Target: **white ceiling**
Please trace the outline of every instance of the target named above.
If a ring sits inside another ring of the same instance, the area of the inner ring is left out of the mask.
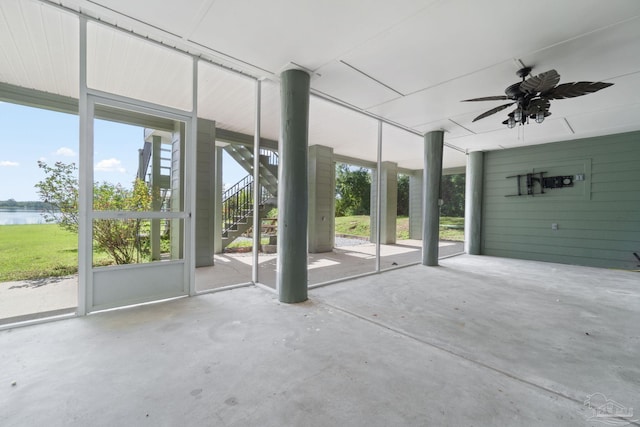
[[[464,166],[466,151],[497,149],[636,130],[640,130],[640,2],[636,0],[482,0],[281,0],[259,1],[235,0],[62,0],[48,1],[1,0],[0,5],[0,81],[59,94],[78,97],[78,22],[72,10],[257,78],[264,78],[262,104],[262,131],[267,138],[278,139],[278,74],[291,62],[312,71],[312,92],[331,98],[415,132],[445,130],[445,167]],[[188,56],[97,24],[91,24],[88,38],[90,57],[89,82],[94,87],[188,110],[191,94]],[[502,112],[474,123],[472,118],[502,102],[461,103],[462,99],[502,94],[505,88],[516,81],[519,61],[534,68],[534,74],[556,68],[561,76],[561,83],[580,80],[612,82],[614,86],[584,97],[551,101],[551,115],[544,123],[508,130],[500,123],[507,117]],[[255,90],[253,80],[202,62],[199,67],[198,115],[216,120],[220,127],[252,134]],[[332,146],[340,155],[376,160],[377,120],[313,96],[310,109],[310,143]],[[410,169],[422,167],[422,138],[386,125],[384,129],[383,158]]]

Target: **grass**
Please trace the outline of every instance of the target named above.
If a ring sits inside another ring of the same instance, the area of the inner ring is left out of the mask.
[[[238,248],[248,248],[253,246],[253,240],[240,239],[236,239],[226,247],[231,249]],[[268,237],[264,237],[262,238],[261,239],[261,244],[267,244],[269,243],[269,239]]]
[[[464,240],[464,218],[460,217],[441,217],[440,220],[440,233],[439,231],[440,240],[458,241],[463,242]]]
[[[369,237],[370,233],[370,221],[369,216],[349,216],[345,217],[336,217],[336,234],[342,234]],[[440,217],[440,240],[464,241],[464,218],[452,217]],[[398,239],[409,239],[409,222],[408,217],[398,217],[396,225],[396,235]]]
[[[78,266],[77,235],[64,230],[55,224],[38,224],[36,225],[6,225],[0,226],[0,282],[37,279],[47,277],[56,277],[69,275],[77,273]],[[336,233],[349,235],[369,237],[369,216],[336,217]],[[441,217],[440,240],[464,241],[464,218]],[[397,222],[397,239],[408,239],[409,235],[408,217],[398,217]],[[108,256],[101,252],[94,252],[94,265],[105,265],[110,263]],[[230,247],[252,246],[252,241],[236,241]],[[262,238],[262,244],[268,243],[268,238]]]
[[[369,216],[347,216],[343,217],[335,217],[335,234],[341,234],[369,237],[370,231],[370,223]]]
[[[34,225],[6,225],[0,226],[0,282],[37,279],[47,277],[58,277],[77,273],[78,265],[77,235],[62,229],[57,224],[38,224]],[[105,254],[95,253],[96,263],[104,263],[107,258]]]

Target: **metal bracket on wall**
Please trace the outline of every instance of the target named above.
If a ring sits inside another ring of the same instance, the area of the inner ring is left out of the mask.
[[[514,197],[526,195],[531,196],[538,194],[544,194],[546,189],[550,189],[566,187],[573,187],[574,176],[562,176],[544,177],[545,172],[533,172],[531,173],[514,175],[505,177],[508,179],[516,177],[517,193],[504,196],[507,197]],[[523,181],[526,185],[526,194],[522,190],[522,185]]]

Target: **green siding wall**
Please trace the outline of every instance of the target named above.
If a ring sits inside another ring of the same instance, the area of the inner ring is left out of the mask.
[[[489,152],[485,153],[482,234],[482,253],[487,255],[602,267],[632,269],[638,267],[632,252],[640,252],[640,131],[600,137]],[[545,171],[547,176],[585,174],[585,181],[575,181],[573,187],[546,190],[544,195],[513,197],[504,197],[517,192],[516,179],[505,177],[532,172]],[[552,230],[552,224],[557,224],[558,230]]]
[[[214,232],[215,225],[214,221],[215,215],[215,176],[216,172],[215,159],[215,145],[216,133],[215,122],[203,119],[198,119],[198,129],[196,147],[196,184],[195,193],[196,203],[195,226],[196,230],[195,237],[195,267],[209,266],[213,265],[215,245]]]

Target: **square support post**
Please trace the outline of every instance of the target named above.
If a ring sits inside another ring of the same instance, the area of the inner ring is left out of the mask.
[[[398,173],[397,164],[393,162],[381,162],[381,169],[380,198],[381,196],[380,223],[381,230],[380,237],[380,244],[396,244],[397,198],[397,179]],[[377,195],[376,189],[377,171],[373,170],[371,193],[371,214],[370,241],[376,242],[376,226],[377,222],[376,218],[377,214],[376,210],[378,193]]]
[[[198,119],[196,170],[196,206],[195,225],[196,231],[195,236],[195,267],[210,266],[214,264],[215,208],[215,176],[216,172],[215,161],[215,122],[203,119]]]
[[[422,240],[423,204],[423,185],[424,175],[423,170],[413,170],[409,176],[409,239]]]
[[[214,152],[214,162],[215,166],[214,171],[214,178],[215,182],[214,189],[214,253],[218,254],[223,252],[222,235],[223,201],[222,199],[224,187],[223,178],[223,148],[216,146]]]
[[[152,160],[151,163],[152,169],[151,176],[152,198],[152,211],[156,212],[160,212],[162,202],[161,198],[163,187],[162,189],[161,176],[161,155],[162,143],[161,136],[153,134],[151,144],[152,144],[151,153]],[[160,260],[161,252],[161,219],[151,219],[151,254],[152,260]]]
[[[313,144],[309,149],[309,215],[308,219],[309,253],[329,252],[333,250],[335,239],[335,164],[333,160],[333,148]]]

